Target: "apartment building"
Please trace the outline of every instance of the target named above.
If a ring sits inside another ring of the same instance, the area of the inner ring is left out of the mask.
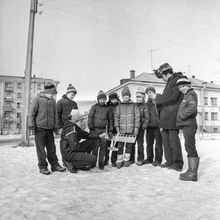
[[[193,87],[198,96],[198,114],[197,118],[198,126],[198,131],[202,131],[212,133],[220,133],[220,85],[216,84],[212,82],[208,82],[198,79],[194,76],[191,77],[193,78],[189,78],[192,83],[192,87]],[[165,84],[162,80],[157,78],[153,73],[142,73],[135,77],[135,71],[131,69],[130,74],[130,78],[122,79],[120,81],[120,85],[117,86],[107,91],[107,95],[113,92],[117,92],[119,96],[121,96],[121,92],[124,87],[128,86],[131,92],[131,97],[134,102],[135,100],[135,94],[139,86],[145,88],[150,85],[155,87],[157,93],[162,93],[165,86]]]
[[[21,132],[21,123],[22,117],[21,117],[23,110],[24,83],[25,79],[24,77],[16,76],[14,76],[0,75],[0,134],[4,134],[19,133]],[[32,100],[34,96],[43,90],[44,86],[45,83],[50,82],[56,85],[56,87],[59,82],[51,79],[43,78],[39,78],[34,75],[33,76],[31,80],[31,100]]]

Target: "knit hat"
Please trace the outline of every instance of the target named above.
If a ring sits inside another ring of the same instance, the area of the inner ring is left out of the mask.
[[[187,77],[185,76],[183,76],[177,80],[176,84],[177,86],[182,85],[188,85],[186,84],[190,85],[191,83]]]
[[[127,96],[131,97],[131,93],[130,92],[129,87],[124,87],[122,91],[122,97]]]
[[[57,94],[56,88],[55,85],[50,82],[47,82],[44,86],[44,90],[43,91],[44,93]]]
[[[137,95],[145,96],[145,93],[144,88],[140,87],[138,87],[136,92],[136,96]]]
[[[148,86],[145,91],[146,93],[146,95],[149,91],[153,91],[152,92],[156,93],[156,91],[154,87],[152,86]]]
[[[100,90],[97,96],[97,98],[98,102],[101,98],[103,98],[107,99],[107,97],[105,93],[101,90]]]
[[[109,96],[109,100],[115,99],[119,99],[118,96],[118,94],[114,92],[115,93],[111,93]]]
[[[157,70],[154,70],[154,72],[157,77],[158,78],[162,78],[162,76],[167,70],[171,70],[171,73],[173,71],[172,67],[167,63],[162,64]]]
[[[74,86],[71,85],[73,84],[69,84],[67,88],[66,94],[71,93],[77,94],[77,92]]]

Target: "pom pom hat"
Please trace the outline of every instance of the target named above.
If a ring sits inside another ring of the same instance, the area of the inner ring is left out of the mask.
[[[66,94],[71,93],[77,94],[77,92],[74,86],[71,85],[73,84],[69,84],[67,88]]]
[[[46,93],[53,94],[57,94],[57,93],[55,85],[50,82],[48,82],[44,85],[44,88],[43,92]]]
[[[122,91],[122,97],[127,96],[131,97],[131,93],[130,92],[129,87],[124,87]]]
[[[184,77],[179,78],[176,83],[177,86],[182,85],[191,85],[191,83],[187,77],[186,76],[182,76]]]

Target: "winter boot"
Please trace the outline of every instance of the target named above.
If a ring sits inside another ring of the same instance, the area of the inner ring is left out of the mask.
[[[99,162],[99,168],[100,170],[104,170],[104,166],[103,162]]]
[[[118,170],[119,169],[123,167],[124,163],[123,160],[122,162],[118,162],[117,165]]]
[[[180,174],[180,178],[179,176],[180,180],[187,181],[197,181],[197,172],[199,164],[199,159],[201,158],[197,157],[188,157],[188,165],[189,167],[187,171],[181,175]]]

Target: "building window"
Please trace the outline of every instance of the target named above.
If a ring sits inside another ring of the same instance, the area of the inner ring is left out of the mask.
[[[17,93],[17,98],[22,98],[22,93]]]
[[[12,106],[12,102],[5,102],[4,106]]]
[[[37,90],[41,90],[41,84],[39,83],[37,83]]]
[[[204,97],[204,105],[208,105],[208,97]]]
[[[21,124],[19,123],[17,123],[16,126],[17,129],[20,129],[21,128]]]
[[[21,108],[21,103],[17,103],[17,107],[18,109]]]
[[[218,128],[213,128],[213,132],[215,133],[218,133]]]
[[[20,119],[21,117],[21,113],[17,113],[17,118]]]
[[[216,106],[217,106],[217,98],[211,98],[211,105]]]
[[[205,120],[208,121],[208,112],[205,112]]]
[[[5,87],[13,87],[13,83],[11,82],[5,82]]]
[[[22,83],[17,83],[17,89],[22,89]]]
[[[217,121],[218,119],[218,113],[216,112],[211,112],[211,121]]]

